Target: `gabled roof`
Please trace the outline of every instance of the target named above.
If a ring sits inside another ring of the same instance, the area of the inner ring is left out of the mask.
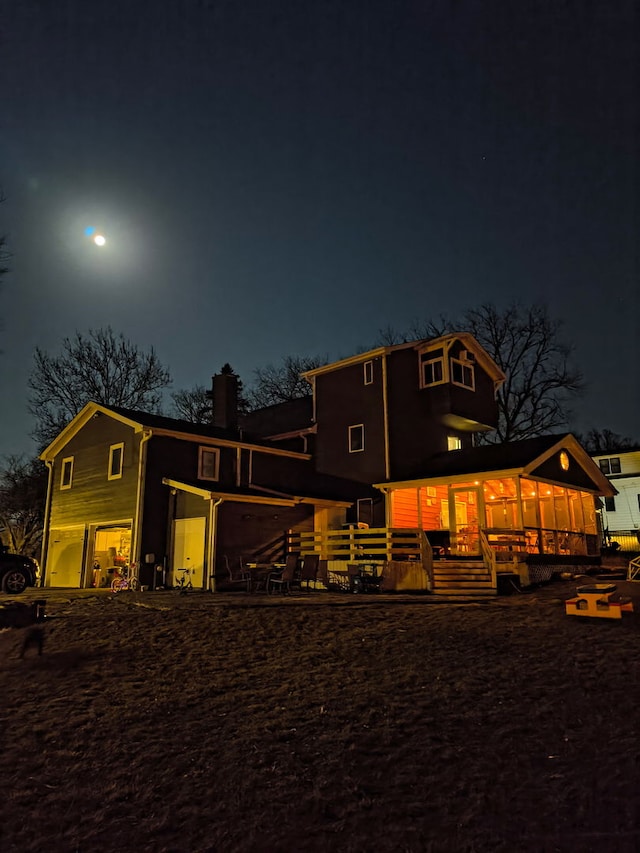
[[[608,496],[614,495],[616,491],[574,436],[570,434],[560,435],[554,434],[503,444],[495,444],[438,453],[427,458],[418,466],[414,478],[407,480],[375,484],[378,488],[397,487],[408,487],[423,481],[451,481],[469,479],[476,475],[512,476],[525,475],[542,479],[554,479],[544,465],[564,448],[576,465],[575,485]]]
[[[316,376],[366,361],[401,350],[413,348],[418,352],[438,346],[447,348],[457,340],[463,343],[464,347],[475,355],[478,362],[497,384],[502,384],[506,378],[505,374],[490,355],[470,333],[464,332],[457,332],[430,339],[421,339],[396,345],[380,347],[303,372],[301,376],[310,382]]]
[[[89,402],[47,447],[40,455],[40,459],[47,460],[54,458],[71,439],[93,418],[105,415],[113,418],[130,427],[136,432],[147,431],[154,435],[172,436],[178,438],[198,440],[212,444],[229,444],[240,447],[254,447],[278,455],[284,455],[307,459],[309,455],[285,450],[274,446],[271,442],[243,437],[238,429],[224,429],[211,425],[199,424],[155,414]]]

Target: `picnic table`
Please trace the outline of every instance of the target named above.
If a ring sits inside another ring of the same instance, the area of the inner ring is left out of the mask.
[[[611,583],[597,583],[593,584],[580,586],[576,588],[577,595],[565,601],[566,614],[570,615],[620,619],[623,611],[633,612],[633,604],[631,599],[618,597],[615,601],[611,599],[617,591],[616,585]]]

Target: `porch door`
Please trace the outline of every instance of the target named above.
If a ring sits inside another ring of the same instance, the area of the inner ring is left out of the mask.
[[[190,578],[194,588],[203,589],[203,583],[205,545],[206,517],[191,518],[179,519],[174,520],[174,538],[172,568],[172,579],[174,584],[181,576],[177,569],[186,568],[190,570]]]
[[[451,488],[449,492],[449,510],[452,553],[458,556],[477,556],[480,552],[479,529],[479,510],[480,490],[475,488],[465,488],[459,489]]]

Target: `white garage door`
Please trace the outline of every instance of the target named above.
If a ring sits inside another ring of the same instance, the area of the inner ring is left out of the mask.
[[[51,529],[46,566],[46,586],[80,588],[82,583],[82,579],[85,551],[86,534],[85,527],[66,528],[59,530]]]

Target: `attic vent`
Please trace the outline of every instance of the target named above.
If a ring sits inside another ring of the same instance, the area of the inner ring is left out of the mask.
[[[461,361],[471,362],[475,362],[475,355],[471,352],[463,349],[460,353],[459,357]]]

